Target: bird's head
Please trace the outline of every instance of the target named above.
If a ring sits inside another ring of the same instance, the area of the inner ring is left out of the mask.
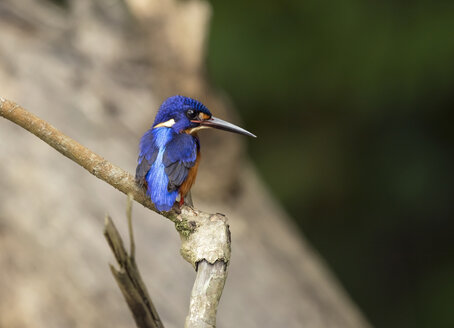
[[[215,128],[223,130],[255,137],[253,134],[235,125],[212,116],[211,112],[199,101],[183,96],[172,96],[164,101],[160,107],[155,119],[153,126],[153,128],[164,127],[172,128],[177,133],[187,133],[192,134],[202,129],[209,128]]]

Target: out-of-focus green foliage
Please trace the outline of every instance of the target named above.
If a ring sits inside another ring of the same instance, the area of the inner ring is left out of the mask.
[[[328,261],[350,293],[375,326],[383,327],[454,327],[453,301],[454,297],[454,214],[454,144],[453,114],[454,100],[454,1],[313,1],[286,0],[282,1],[219,1],[212,1],[214,9],[208,57],[209,75],[232,95],[249,129],[260,137],[250,142],[251,153],[264,178],[300,225],[303,231]]]

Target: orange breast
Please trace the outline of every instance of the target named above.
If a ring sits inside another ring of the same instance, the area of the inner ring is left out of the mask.
[[[191,188],[195,181],[200,160],[201,156],[200,155],[200,151],[198,151],[197,154],[196,161],[193,167],[192,166],[188,172],[188,175],[186,179],[183,183],[179,188],[179,192],[180,196],[184,198]]]

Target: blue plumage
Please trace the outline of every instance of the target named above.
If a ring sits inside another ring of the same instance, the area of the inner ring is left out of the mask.
[[[178,195],[178,189],[187,178],[189,170],[195,164],[199,147],[198,138],[194,135],[182,132],[186,129],[197,126],[197,124],[192,123],[186,113],[188,109],[200,111],[210,116],[212,115],[204,105],[197,101],[183,96],[174,96],[166,100],[161,106],[157,114],[152,128],[146,132],[142,138],[139,146],[140,150],[137,169],[136,170],[136,179],[141,185],[146,186],[147,193],[158,210],[163,211],[169,211],[172,207]],[[172,125],[155,127],[161,123],[167,122],[171,120],[175,121]]]
[[[210,127],[253,136],[252,134],[227,122],[212,117],[211,113],[203,104],[196,100],[182,96],[173,96],[164,101],[157,114],[152,127],[143,136],[140,142],[138,164],[136,170],[136,179],[139,184],[146,188],[146,192],[159,211],[170,211],[179,193],[181,206],[184,198],[194,182],[197,171],[200,145],[196,134],[199,129]]]
[[[140,147],[141,151],[139,155],[139,163],[138,168],[145,168],[146,172],[139,172],[140,175],[145,174],[145,180],[147,188],[147,193],[159,211],[168,211],[172,206],[178,194],[177,190],[168,191],[169,179],[166,174],[163,159],[167,143],[172,140],[173,131],[166,128],[157,128],[159,129],[150,130],[145,134],[141,141]]]

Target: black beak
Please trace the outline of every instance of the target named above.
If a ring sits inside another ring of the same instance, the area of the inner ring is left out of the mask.
[[[202,126],[214,128],[226,131],[232,132],[249,136],[256,138],[256,136],[248,131],[239,127],[235,125],[220,119],[218,118],[212,117],[206,120],[192,120],[192,122],[197,123],[198,123]]]

